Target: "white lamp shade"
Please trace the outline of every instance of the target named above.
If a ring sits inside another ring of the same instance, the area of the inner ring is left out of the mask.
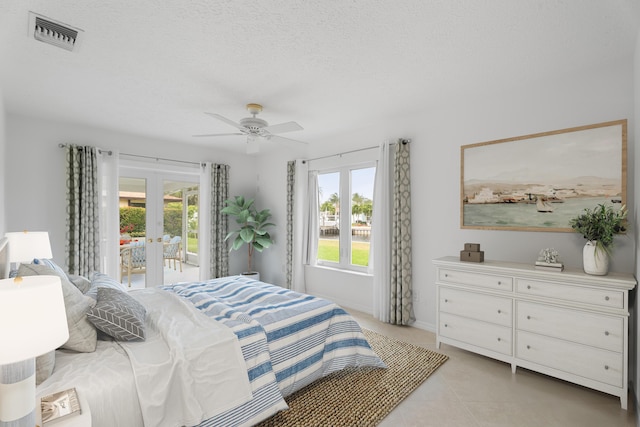
[[[39,232],[24,231],[20,232],[8,232],[4,235],[9,239],[9,252],[10,262],[15,263],[25,263],[30,262],[35,258],[44,258],[48,259],[52,258],[52,252],[48,232]]]
[[[36,357],[57,348],[68,340],[69,334],[61,282],[58,276],[27,276],[16,279],[8,279],[0,280],[0,364],[9,364]]]

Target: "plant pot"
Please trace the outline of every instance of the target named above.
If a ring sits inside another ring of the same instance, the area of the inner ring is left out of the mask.
[[[597,245],[595,241],[587,241],[583,249],[583,266],[585,273],[593,275],[607,275],[609,266],[609,257],[606,251]]]
[[[242,275],[248,278],[260,281],[260,274],[259,272],[255,272],[251,271],[253,272],[243,272]]]

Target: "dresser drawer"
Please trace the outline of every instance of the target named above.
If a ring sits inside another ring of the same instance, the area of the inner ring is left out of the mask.
[[[623,354],[586,346],[549,337],[518,330],[516,338],[516,357],[525,360],[554,369],[617,387],[623,387]]]
[[[624,292],[622,291],[584,287],[551,282],[546,282],[528,279],[517,279],[516,284],[516,290],[518,294],[546,297],[556,300],[564,300],[570,302],[576,302],[602,306],[612,308],[624,308]]]
[[[443,268],[439,270],[439,280],[442,282],[465,285],[471,285],[489,289],[501,290],[511,292],[513,289],[513,279],[510,277],[472,272],[461,271]]]
[[[510,356],[512,353],[512,328],[505,327],[445,313],[440,313],[439,318],[439,335],[445,337]]]
[[[463,290],[441,287],[439,293],[440,311],[458,315],[510,327],[512,326],[512,300],[509,298],[505,298],[465,291]]]
[[[541,304],[517,301],[517,329],[532,332],[617,352],[622,352],[624,340],[624,323],[622,318],[609,316],[550,306]]]

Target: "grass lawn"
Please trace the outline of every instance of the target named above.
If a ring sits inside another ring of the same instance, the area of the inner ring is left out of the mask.
[[[318,250],[318,259],[333,262],[339,262],[339,241],[334,239],[319,239]],[[352,265],[368,266],[370,243],[366,242],[352,242]]]

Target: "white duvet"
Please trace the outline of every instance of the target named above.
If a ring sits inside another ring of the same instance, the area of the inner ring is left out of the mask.
[[[152,288],[130,292],[147,309],[146,338],[145,342],[100,342],[96,353],[57,353],[56,368],[52,376],[37,388],[39,395],[75,386],[89,402],[94,426],[172,426],[194,425],[217,414],[250,400],[252,396],[244,359],[235,334],[228,328],[196,310],[191,304],[172,294]]]
[[[236,336],[230,329],[194,309],[191,304],[171,294],[151,289],[130,292],[147,310],[146,340],[142,342],[126,342],[120,343],[129,356],[134,375],[143,418],[146,426],[173,426],[192,425],[250,400],[252,396],[244,359]]]

